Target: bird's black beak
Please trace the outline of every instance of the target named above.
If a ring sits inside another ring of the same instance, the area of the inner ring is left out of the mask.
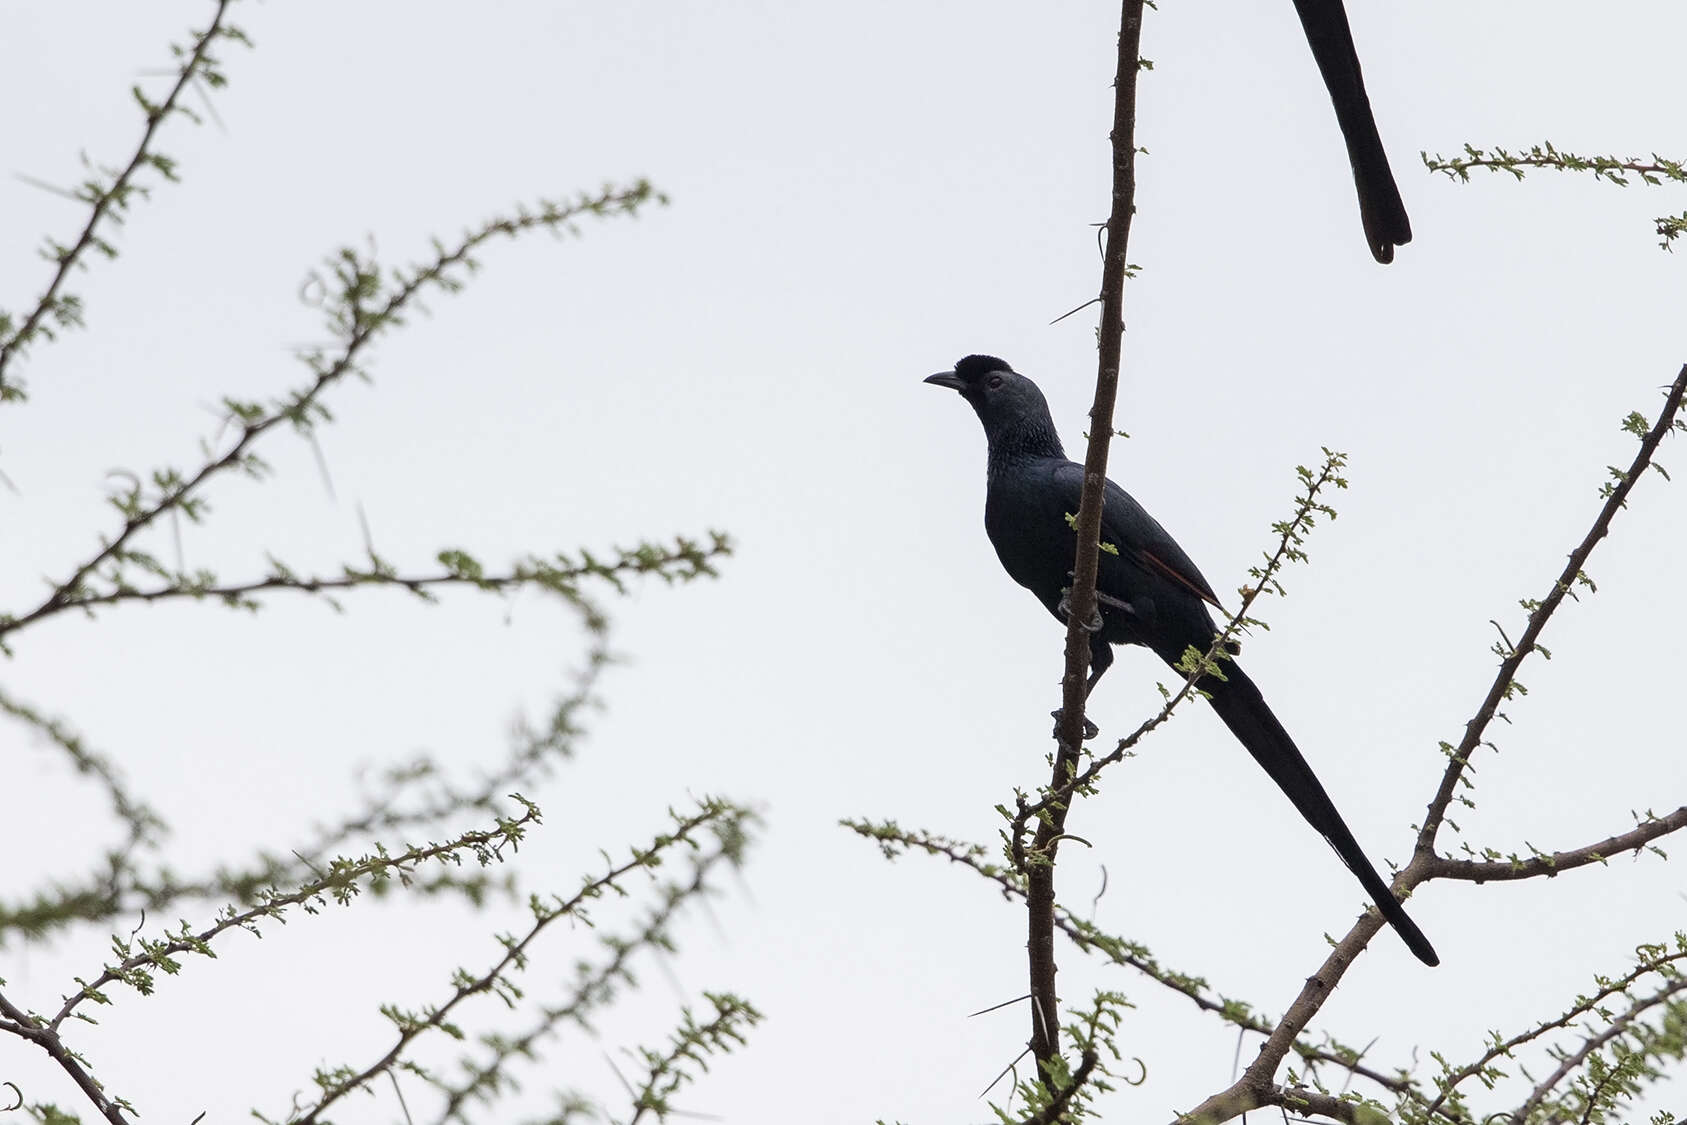
[[[951,370],[930,375],[922,381],[926,383],[959,391],[965,391],[967,383]]]

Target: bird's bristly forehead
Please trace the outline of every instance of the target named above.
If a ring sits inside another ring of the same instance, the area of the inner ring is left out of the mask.
[[[956,363],[954,371],[957,376],[970,382],[979,379],[992,372],[1012,372],[1012,368],[1005,360],[989,355],[975,354],[966,356]]]

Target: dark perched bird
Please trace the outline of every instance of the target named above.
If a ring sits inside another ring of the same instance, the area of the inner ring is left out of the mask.
[[[958,391],[980,417],[989,443],[985,529],[1006,571],[1064,622],[1064,599],[1075,564],[1075,535],[1069,518],[1078,512],[1084,468],[1066,458],[1044,397],[1036,385],[995,357],[972,355],[924,381]],[[1104,496],[1100,541],[1111,548],[1100,553],[1097,589],[1101,626],[1090,634],[1092,672],[1086,689],[1091,691],[1113,660],[1112,644],[1142,644],[1175,668],[1190,647],[1206,652],[1219,632],[1206,606],[1219,604],[1207,580],[1173,538],[1126,492],[1108,480]],[[1226,661],[1222,679],[1210,674],[1200,682],[1217,714],[1312,827],[1320,832],[1357,878],[1387,920],[1421,961],[1436,966],[1439,957],[1374,869],[1298,748],[1240,667]]]
[[[1362,73],[1342,0],[1293,0],[1315,60],[1326,85],[1346,144],[1354,177],[1365,235],[1375,260],[1386,265],[1394,259],[1394,246],[1410,242],[1412,236],[1409,219],[1389,166],[1363,82]]]

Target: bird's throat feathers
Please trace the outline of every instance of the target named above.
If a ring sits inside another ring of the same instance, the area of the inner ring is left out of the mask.
[[[1005,468],[1028,461],[1052,458],[1064,460],[1066,456],[1060,440],[1049,417],[1045,413],[1040,417],[1024,417],[1013,419],[997,419],[994,424],[986,424],[988,440],[988,472],[993,475]]]

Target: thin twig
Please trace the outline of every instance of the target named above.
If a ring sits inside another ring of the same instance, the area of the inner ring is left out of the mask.
[[[1503,661],[1481,706],[1467,725],[1462,741],[1452,751],[1440,785],[1431,801],[1417,839],[1415,856],[1427,858],[1432,855],[1437,835],[1472,754],[1481,743],[1488,726],[1510,693],[1522,663],[1536,648],[1541,632],[1563,601],[1584,578],[1584,568],[1595,547],[1605,537],[1616,515],[1626,504],[1628,496],[1650,464],[1663,438],[1677,428],[1677,417],[1687,385],[1687,365],[1683,366],[1667,393],[1665,404],[1642,441],[1629,469],[1616,481],[1586,536],[1572,552],[1554,586],[1533,610],[1518,643]]]
[[[186,953],[206,953],[210,942],[232,928],[253,930],[260,919],[280,917],[287,908],[313,902],[327,895],[344,898],[357,893],[363,881],[404,875],[424,863],[451,859],[464,852],[474,852],[483,857],[497,853],[505,844],[519,842],[526,827],[539,821],[539,810],[530,804],[519,818],[500,818],[495,829],[465,833],[446,843],[415,847],[393,856],[381,851],[356,861],[336,862],[328,873],[287,893],[266,895],[257,905],[239,913],[229,909],[214,923],[194,933],[184,925],[178,937],[160,942],[142,942],[142,951],[105,968],[97,977],[65,1000],[60,1010],[45,1027],[54,1034],[84,1001],[108,1002],[101,990],[117,981],[146,986],[141,991],[150,990],[150,976],[138,976],[157,966],[173,972],[173,957]]]
[[[1648,1010],[1670,1002],[1687,989],[1687,979],[1679,979],[1672,982],[1652,995],[1637,1001],[1625,1012],[1611,1021],[1603,1030],[1586,1038],[1580,1048],[1564,1056],[1555,1071],[1536,1085],[1515,1115],[1518,1121],[1527,1121],[1552,1089],[1582,1066],[1592,1054],[1620,1036],[1627,1034],[1634,1023]],[[1593,1107],[1594,1099],[1590,1094],[1589,1109]]]
[[[21,325],[0,343],[0,402],[6,399],[5,372],[11,361],[41,330],[43,320],[59,303],[58,294],[65,281],[90,248],[102,244],[96,232],[114,205],[122,206],[130,191],[133,178],[142,167],[155,163],[150,146],[159,127],[176,110],[179,97],[205,66],[211,45],[224,34],[224,19],[233,0],[216,0],[216,9],[209,27],[196,35],[186,59],[176,71],[176,80],[163,102],[147,107],[145,130],[129,162],[109,187],[100,190],[95,198],[87,221],[74,244],[56,255],[58,266],[49,284]]]
[[[1687,947],[1674,953],[1652,958],[1643,957],[1636,967],[1622,976],[1605,982],[1595,993],[1581,998],[1563,1014],[1502,1041],[1495,1042],[1475,1061],[1453,1072],[1442,1081],[1442,1091],[1427,1106],[1427,1113],[1439,1112],[1441,1107],[1463,1082],[1481,1073],[1500,1058],[1510,1056],[1517,1048],[1568,1027],[1582,1016],[1598,1011],[1613,997],[1627,995],[1629,989],[1640,980],[1653,974],[1679,972],[1673,967],[1687,957]],[[1524,1115],[1519,1114],[1516,1120],[1525,1120]]]
[[[608,187],[568,203],[546,202],[539,211],[523,209],[513,217],[494,219],[468,233],[452,247],[439,246],[433,260],[393,277],[391,288],[376,288],[373,296],[386,298],[375,307],[365,307],[365,288],[381,286],[384,276],[373,263],[361,262],[344,250],[334,265],[346,307],[334,307],[329,318],[341,335],[339,352],[332,358],[313,356],[311,381],[271,409],[230,406],[236,417],[236,440],[221,455],[209,455],[191,476],[172,475],[154,500],[142,504],[138,489],[128,495],[123,526],[36,607],[16,617],[0,617],[0,636],[70,607],[89,595],[84,584],[109,562],[119,564],[131,556],[128,546],[132,538],[164,514],[198,505],[197,496],[207,482],[232,470],[254,471],[255,461],[249,447],[284,424],[307,430],[322,411],[319,399],[331,388],[352,376],[364,376],[360,357],[384,331],[397,324],[427,286],[455,287],[452,271],[473,268],[473,254],[494,237],[512,237],[537,228],[557,229],[584,215],[630,214],[657,196],[648,182],[640,181],[623,188]]]

